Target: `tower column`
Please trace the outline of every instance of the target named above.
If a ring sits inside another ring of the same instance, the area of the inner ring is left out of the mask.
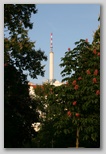
[[[54,54],[51,50],[50,53],[50,57],[49,70],[49,78],[50,82],[52,82],[54,78]]]

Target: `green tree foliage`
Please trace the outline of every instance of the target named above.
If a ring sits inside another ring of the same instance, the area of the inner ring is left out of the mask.
[[[35,138],[35,143],[39,140],[39,147],[56,147],[60,148],[73,146],[74,147],[99,148],[100,146],[100,26],[94,34],[93,41],[90,45],[87,39],[85,40],[82,39],[74,44],[77,46],[72,50],[67,51],[62,59],[62,63],[59,65],[64,68],[61,73],[63,77],[63,81],[67,81],[64,85],[57,87],[52,86],[54,85],[48,85],[44,86],[44,89],[36,89],[35,92],[39,97],[35,99],[39,99],[39,104],[42,106],[38,109],[45,113],[45,117],[46,118],[42,117],[41,124],[41,128],[38,134],[37,141]],[[45,109],[44,104],[47,104],[46,108]],[[48,136],[48,138],[45,137]]]
[[[31,29],[32,29],[33,25],[30,20],[31,16],[32,13],[36,13],[37,12],[36,7],[36,5],[30,4],[21,4],[23,5],[17,4],[5,4],[4,7],[4,26],[5,30],[4,47],[4,62],[14,64],[14,65],[20,72],[24,71],[24,70],[29,72],[29,75],[33,78],[37,78],[37,75],[44,75],[44,65],[41,64],[42,59],[43,60],[47,60],[47,58],[41,50],[36,51],[35,48],[34,42],[30,41],[29,37],[28,36],[28,30]],[[6,32],[7,30],[8,34]]]
[[[44,75],[44,67],[41,63],[42,60],[46,60],[47,58],[44,53],[40,50],[36,51],[35,48],[34,42],[30,41],[29,37],[28,36],[28,30],[33,28],[33,24],[30,20],[32,13],[37,13],[36,5],[30,4],[5,4],[4,7],[4,147],[7,148],[15,148],[30,147],[32,138],[36,136],[36,133],[32,127],[32,123],[38,121],[38,113],[36,110],[37,106],[37,102],[33,101],[29,96],[29,90],[27,79],[26,81],[27,76],[23,74],[24,70],[29,72],[29,75],[33,78],[37,78],[37,75]]]
[[[99,147],[100,145],[100,26],[95,33],[94,36],[92,44],[91,44],[86,40],[82,40],[82,38],[79,42],[75,42],[76,46],[72,51],[67,51],[64,58],[62,58],[62,64],[60,64],[61,67],[65,67],[61,73],[64,78],[63,80],[68,82],[68,85],[71,90],[70,93],[71,96],[69,104],[70,108],[69,110],[73,116],[73,120],[72,121],[80,131],[81,138],[86,142],[86,140],[89,144],[85,146],[92,147],[94,144],[94,147]],[[79,113],[79,117],[78,120],[74,119],[74,115],[76,115],[76,113]],[[76,105],[72,105],[74,101],[76,101]]]
[[[35,99],[39,104],[37,109],[40,111],[41,111],[39,121],[37,121],[41,123],[40,130],[38,133],[36,138],[35,138],[33,146],[36,146],[42,148],[64,148],[72,146],[75,146],[75,129],[71,129],[72,127],[72,123],[68,117],[66,108],[64,108],[68,105],[65,105],[65,101],[63,98],[65,98],[64,93],[66,89],[65,90],[65,85],[58,87],[52,86],[54,85],[45,84],[41,86],[40,85],[36,86],[35,91],[36,96]],[[60,92],[61,90],[61,94]],[[63,99],[63,101],[61,100]]]
[[[4,147],[7,148],[19,148],[24,147],[28,142],[30,145],[32,137],[36,135],[36,134],[32,127],[31,128],[32,123],[38,120],[38,114],[36,111],[37,103],[35,102],[29,97],[28,84],[25,78],[26,78],[25,75],[20,74],[20,72],[16,70],[16,68],[11,65],[7,65],[9,66],[5,66],[4,73],[4,83],[5,81],[4,88]]]

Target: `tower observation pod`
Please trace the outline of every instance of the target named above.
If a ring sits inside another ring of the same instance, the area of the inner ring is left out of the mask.
[[[54,75],[54,59],[53,46],[53,40],[52,36],[53,34],[51,32],[50,37],[50,55],[49,68],[49,79],[50,83],[53,83]]]

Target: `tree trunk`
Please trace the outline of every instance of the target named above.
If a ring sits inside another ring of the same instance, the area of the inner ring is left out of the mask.
[[[76,148],[80,147],[79,146],[79,128],[77,126],[76,138]]]

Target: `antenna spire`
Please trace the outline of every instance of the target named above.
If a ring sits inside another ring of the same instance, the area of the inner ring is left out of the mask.
[[[50,36],[50,45],[51,53],[53,50],[53,36],[52,38],[53,33],[51,33]]]

